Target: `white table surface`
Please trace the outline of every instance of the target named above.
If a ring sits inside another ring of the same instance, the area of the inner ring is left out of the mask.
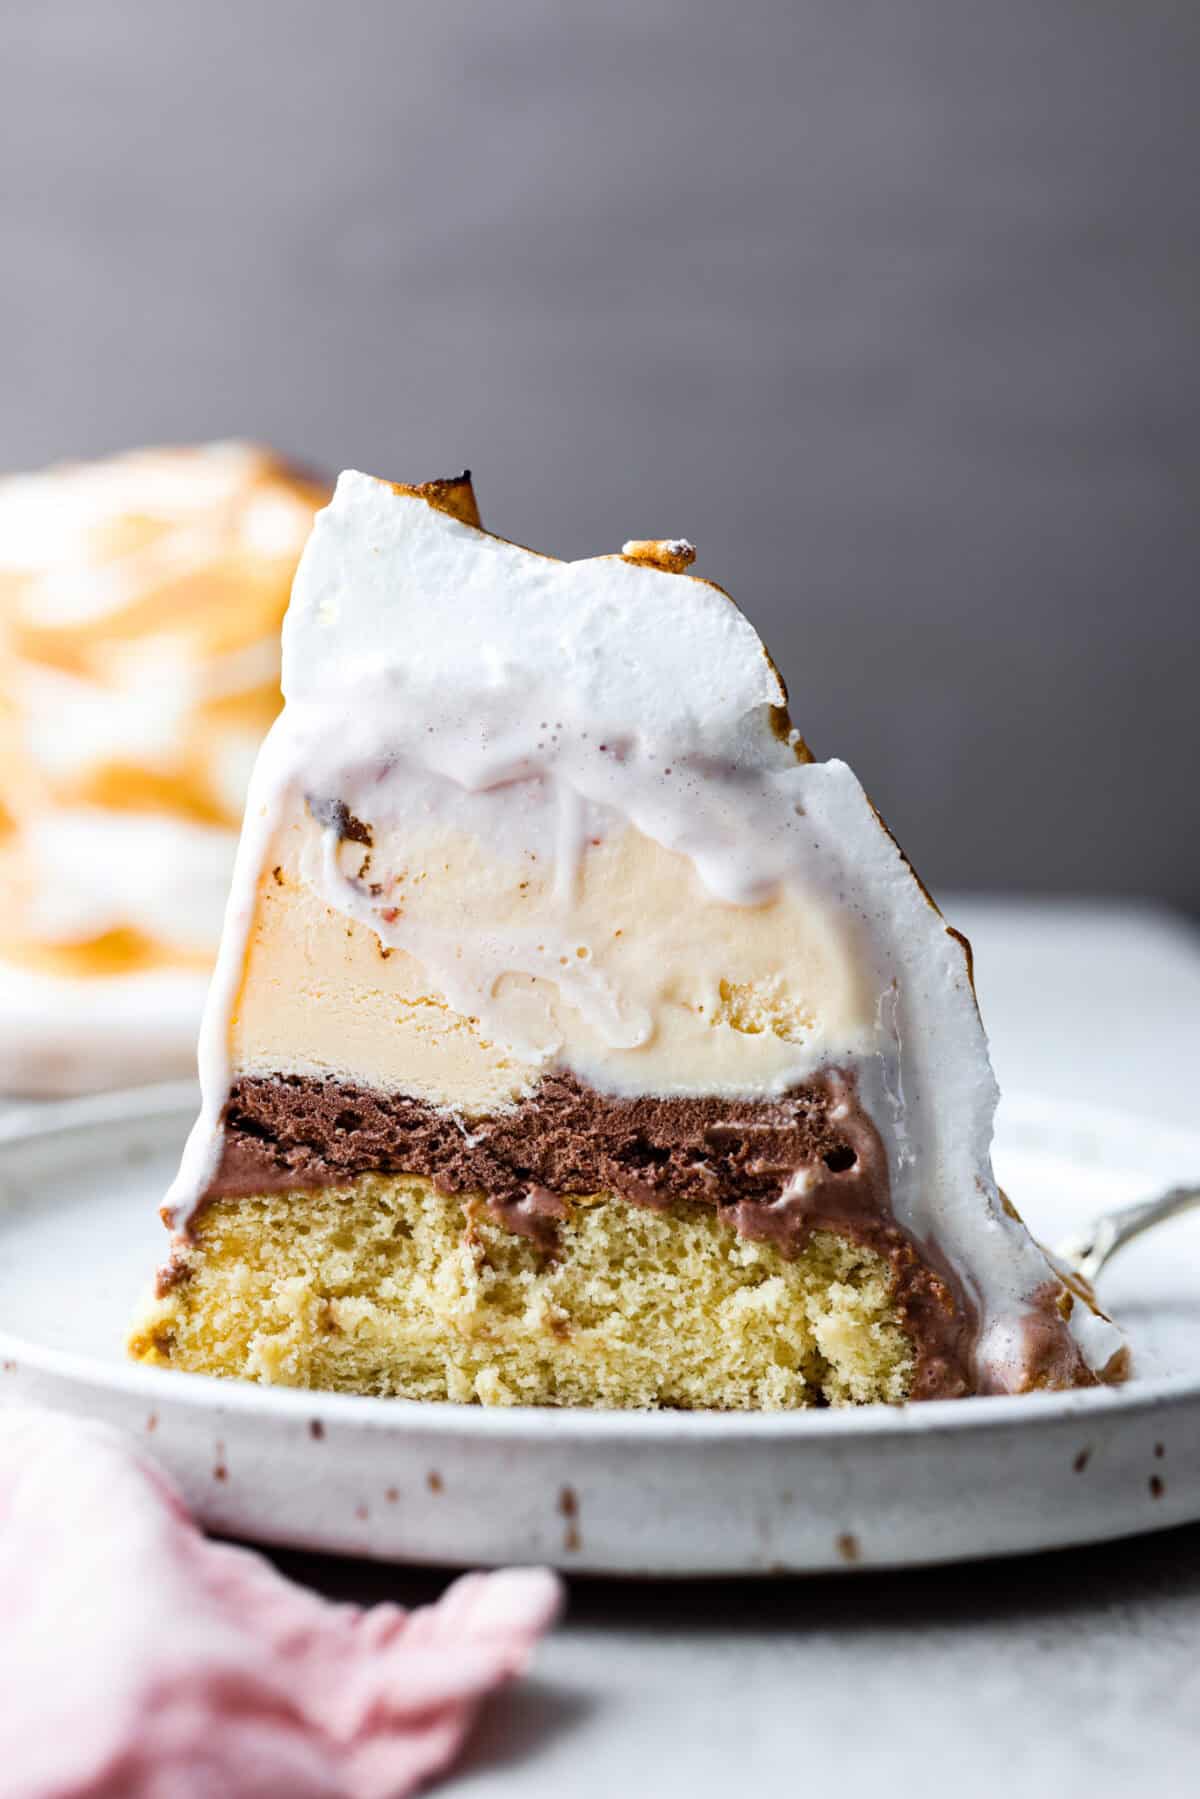
[[[742,1799],[742,1795],[947,1796],[1093,1799],[1138,1792],[1160,1799],[1200,1793],[1200,1526],[1097,1549],[936,1571],[745,1582],[654,1583],[572,1582],[567,1620],[541,1651],[529,1679],[494,1703],[449,1790],[484,1799],[600,1799],[600,1795]],[[1078,1101],[1118,1103],[1151,1119],[1190,1124],[1200,1115],[1200,937],[1184,922],[1150,907],[961,900],[944,909],[975,941],[978,989],[1001,1083]],[[281,1566],[333,1594],[414,1602],[440,1590],[445,1575],[281,1555]]]

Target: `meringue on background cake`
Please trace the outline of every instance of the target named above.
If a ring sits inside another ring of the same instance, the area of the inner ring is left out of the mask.
[[[267,449],[230,443],[147,450],[0,479],[0,1088],[28,1092],[61,1092],[189,1073],[208,974],[216,953],[246,787],[259,743],[279,708],[279,630],[297,560],[327,490],[297,474]]]
[[[467,478],[409,488],[347,472],[304,551],[284,629],[284,708],[257,761],[201,1049],[203,1108],[165,1208],[173,1248],[130,1344],[144,1361],[263,1382],[485,1404],[778,1408],[1083,1386],[1124,1374],[1126,1353],[1113,1325],[1061,1280],[996,1187],[988,1157],[996,1095],[964,941],[945,925],[845,763],[814,761],[788,716],[783,682],[749,623],[720,589],[684,573],[694,553],[683,540],[630,542],[623,554],[564,564],[484,533]]]

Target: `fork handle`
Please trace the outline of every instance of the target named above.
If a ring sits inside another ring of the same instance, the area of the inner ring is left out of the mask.
[[[1115,1210],[1098,1218],[1086,1229],[1060,1244],[1054,1252],[1057,1259],[1089,1283],[1093,1283],[1112,1257],[1127,1244],[1150,1229],[1200,1206],[1200,1186],[1178,1186],[1153,1199]]]

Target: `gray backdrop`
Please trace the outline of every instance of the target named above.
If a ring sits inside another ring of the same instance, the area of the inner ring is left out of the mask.
[[[1200,6],[1191,0],[445,0],[4,0],[0,15],[0,179],[4,184],[0,331],[0,464],[15,466],[142,441],[247,432],[309,459],[415,480],[472,463],[486,521],[502,533],[570,556],[613,550],[628,536],[685,533],[761,625],[790,680],[796,718],[818,751],[848,756],[931,881],[1034,889],[1140,891],[1200,904],[1197,772],[1200,211]]]

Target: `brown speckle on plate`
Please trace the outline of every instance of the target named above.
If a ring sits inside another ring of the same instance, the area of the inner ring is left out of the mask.
[[[565,1484],[560,1491],[558,1499],[558,1510],[567,1523],[564,1533],[564,1549],[569,1552],[576,1552],[582,1547],[582,1540],[578,1525],[579,1507],[578,1497],[573,1487]]]

